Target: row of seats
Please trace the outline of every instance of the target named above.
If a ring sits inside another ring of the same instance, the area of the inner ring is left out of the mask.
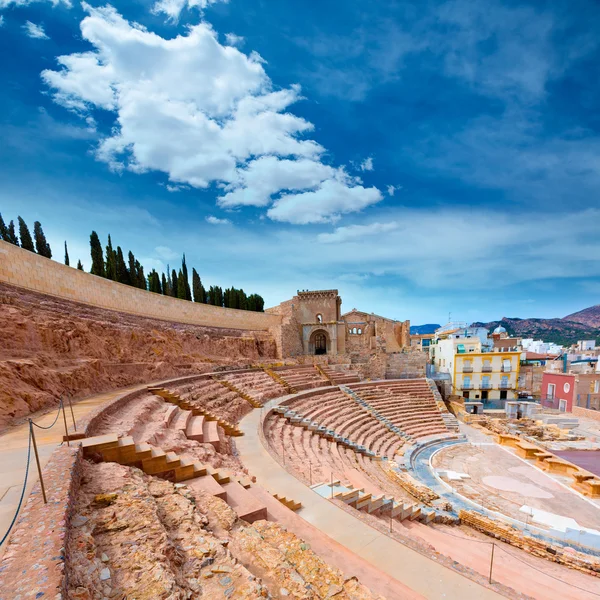
[[[360,376],[357,371],[350,369],[349,365],[325,365],[317,367],[329,381],[330,380],[333,385],[339,385],[360,382]]]
[[[402,438],[385,427],[370,413],[361,407],[347,394],[337,388],[329,392],[324,393],[311,397],[294,399],[285,406],[289,409],[294,410],[305,418],[315,422],[339,435],[365,447],[379,456],[393,459],[405,442]]]
[[[219,379],[231,385],[236,389],[254,399],[257,404],[261,405],[270,399],[280,397],[288,394],[288,390],[262,370],[258,370],[242,373],[224,373],[219,375]]]
[[[448,433],[448,429],[445,424],[434,398],[432,391],[425,380],[403,380],[398,382],[373,384],[348,387],[362,402],[363,406],[372,409],[373,414],[386,420],[406,434],[413,438]]]
[[[277,376],[284,380],[286,384],[295,390],[299,391],[331,385],[330,381],[316,369],[314,365],[305,365],[294,367],[284,367],[273,370]]]
[[[169,390],[179,395],[181,399],[188,402],[198,408],[214,414],[220,418],[231,423],[236,423],[252,409],[246,400],[234,391],[226,388],[218,382],[210,378],[208,378],[189,383],[173,386],[169,386]]]

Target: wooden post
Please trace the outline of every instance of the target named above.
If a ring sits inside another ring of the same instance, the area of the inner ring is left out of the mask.
[[[29,419],[30,427],[30,431],[33,444],[35,457],[37,465],[40,484],[42,492],[43,499],[45,504],[47,504],[47,500],[40,462],[38,452],[37,445],[35,437],[33,424],[31,419]]]
[[[331,486],[330,484],[331,490],[331,499],[333,499],[333,472],[331,472]]]
[[[60,402],[62,407],[63,416],[65,431],[65,433],[68,447],[69,445],[70,447],[68,430],[67,424],[66,415],[64,404],[62,397]]]
[[[77,431],[76,424],[74,416],[74,412],[73,410],[70,396],[67,396],[69,402],[70,410],[72,417],[72,419],[75,433]]]
[[[494,557],[494,549],[495,545],[493,541],[492,543],[492,547],[491,558],[490,569],[489,582],[491,585],[492,581],[493,561]]]

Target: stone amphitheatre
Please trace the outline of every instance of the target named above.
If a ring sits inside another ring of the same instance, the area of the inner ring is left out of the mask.
[[[260,313],[221,308],[160,296],[99,278],[0,242],[0,453],[0,535],[12,528],[0,549],[0,598],[124,599],[227,598],[448,598],[598,598],[600,594],[600,478],[554,456],[524,431],[498,419],[472,420],[456,403],[443,398],[434,381],[426,377],[427,355],[410,345],[410,324],[354,309],[343,313],[337,290],[299,291],[292,299]],[[35,436],[44,485],[39,480],[31,433]]]

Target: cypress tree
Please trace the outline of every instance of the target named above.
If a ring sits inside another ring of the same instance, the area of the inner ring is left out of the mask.
[[[2,240],[9,241],[7,240],[8,234],[8,228],[7,228],[0,212],[0,239]]]
[[[185,258],[185,254],[183,254],[182,265],[182,272],[184,277],[186,294],[185,300],[186,299],[190,301],[192,300],[192,295],[190,286],[189,281],[189,277]]]
[[[248,296],[247,301],[247,310],[252,311],[256,311],[256,307],[255,296],[256,295],[252,294]]]
[[[160,278],[158,273],[153,268],[151,272],[148,276],[148,287],[149,291],[160,294],[162,293],[161,286]]]
[[[19,234],[21,245],[21,247],[32,252],[35,252],[34,243],[27,225],[23,219],[18,215],[19,229]]]
[[[233,308],[231,305],[231,288],[230,290],[229,288],[225,290],[224,295],[224,306],[228,308]]]
[[[121,283],[128,285],[130,284],[130,278],[124,258],[122,250],[118,245],[116,253],[116,280]]]
[[[79,261],[78,259],[77,268],[78,270],[82,271],[84,270],[83,266],[80,259]]]
[[[146,278],[144,274],[144,269],[136,258],[135,263],[135,286],[141,289],[147,290]]]
[[[172,271],[171,278],[171,296],[176,297],[178,297],[178,277],[176,272],[174,268]]]
[[[256,294],[250,294],[247,299],[247,310],[250,310],[258,312],[263,312],[264,308],[264,300],[260,295]]]
[[[162,288],[161,292],[163,295],[167,295],[168,293],[168,287],[167,280],[164,273],[162,273]]]
[[[237,290],[236,304],[237,304],[236,308],[243,310],[247,310],[247,298],[245,293],[243,289],[239,289],[241,290]]]
[[[106,278],[114,281],[118,281],[117,274],[117,257],[116,252],[113,248],[110,233],[108,236],[108,243],[106,247],[106,262],[105,266]]]
[[[64,245],[65,253],[64,262],[66,266],[70,266],[69,254],[68,253],[67,243],[65,240]]]
[[[202,295],[201,288],[202,286],[200,278],[195,268],[193,268],[192,273],[192,282],[193,296],[194,302],[202,302]]]
[[[6,241],[13,244],[14,245],[19,246],[19,241],[16,232],[15,225],[13,220],[11,220],[8,227]]]
[[[179,272],[177,280],[178,283],[177,288],[177,297],[181,299],[186,299],[186,287],[184,275],[182,269],[180,269]]]
[[[138,275],[136,267],[136,261],[133,254],[130,250],[128,254],[129,272],[129,285],[136,287],[138,287],[137,279]]]
[[[105,277],[105,267],[102,248],[99,238],[96,232],[93,230],[90,236],[91,258],[92,260],[91,273],[101,277]]]
[[[40,222],[35,220],[34,225],[34,234],[36,250],[38,254],[50,259],[52,255],[51,249],[49,244],[47,241]]]

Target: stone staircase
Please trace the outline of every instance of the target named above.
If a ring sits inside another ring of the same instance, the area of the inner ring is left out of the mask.
[[[325,366],[315,365],[315,366],[322,376],[331,382],[331,384],[335,386],[345,384],[361,382],[358,372],[350,370],[343,366],[333,365]],[[345,367],[350,367],[350,365],[346,365]]]
[[[213,443],[209,440],[218,441],[218,433],[216,439],[217,426],[222,428],[227,435],[235,437],[242,436],[243,432],[235,425],[224,420],[199,406],[192,400],[186,399],[164,388],[150,387],[149,392],[161,397],[166,401],[174,405],[167,413],[166,425],[182,429],[188,438],[205,443]],[[175,410],[177,408],[184,412],[189,412],[190,416],[178,414]],[[185,427],[182,426],[185,421]]]
[[[383,426],[400,437],[407,442],[414,443],[416,442],[415,438],[395,425],[387,418],[382,415],[374,408],[352,390],[345,386],[341,385],[340,389],[354,400],[360,407],[369,412],[378,420],[382,423]]]
[[[230,382],[223,379],[219,379],[217,376],[213,376],[213,380],[217,382],[225,387],[231,391],[235,392],[250,404],[254,408],[262,408],[264,404],[259,401],[243,391]]]
[[[359,444],[339,434],[335,431],[324,426],[317,422],[305,417],[300,413],[285,406],[276,406],[273,410],[283,418],[287,419],[292,425],[302,427],[327,440],[332,441],[368,458],[375,460],[382,460],[382,458],[374,452]]]
[[[248,477],[238,477],[225,470],[220,470],[172,452],[166,452],[160,448],[146,443],[135,443],[132,437],[120,437],[116,434],[107,434],[101,436],[86,438],[80,441],[85,457],[100,456],[103,461],[140,468],[145,474],[157,476],[175,482],[185,482],[190,487],[203,490],[226,501],[235,511],[239,517],[249,522],[267,518],[267,508],[246,490],[252,485]]]
[[[280,495],[276,493],[272,496],[285,506],[294,512],[302,508],[302,504],[284,496],[280,496]]]
[[[278,383],[287,390],[288,394],[296,394],[299,390],[292,386],[273,370],[265,367],[264,371]]]
[[[440,411],[442,419],[449,431],[460,432],[459,422],[455,416],[446,409]]]
[[[413,503],[404,501],[398,501],[392,496],[383,494],[375,495],[364,491],[364,488],[355,489],[351,484],[338,481],[313,485],[311,488],[325,498],[336,499],[360,511],[380,517],[396,519],[401,522],[407,519],[428,523],[436,519],[436,510],[425,509]]]

